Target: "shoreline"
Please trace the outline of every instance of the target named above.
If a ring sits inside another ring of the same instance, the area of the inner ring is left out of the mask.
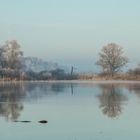
[[[136,83],[140,84],[140,81],[134,80],[38,80],[24,81],[25,80],[21,81],[23,80],[16,81],[13,80],[9,81],[0,81],[0,84],[4,83],[2,84],[9,83],[74,83],[85,84],[83,83],[87,84],[85,83],[89,84],[87,83],[92,84],[92,83],[95,84],[99,84],[97,83],[101,84],[99,83],[103,84],[101,83],[106,84],[118,84],[116,83],[121,84],[121,83],[124,84],[124,83],[128,84],[126,83],[131,84]]]

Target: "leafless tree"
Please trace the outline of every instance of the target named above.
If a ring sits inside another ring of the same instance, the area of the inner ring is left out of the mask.
[[[2,69],[4,67],[5,59],[4,55],[5,51],[5,50],[3,46],[0,46],[0,69]]]
[[[20,77],[21,70],[23,69],[24,65],[23,58],[22,60],[23,54],[24,53],[20,50],[20,46],[16,40],[11,40],[13,41],[7,41],[2,45],[0,45],[0,77],[6,78],[6,77],[10,78],[14,77],[15,78]]]
[[[99,54],[99,59],[96,64],[102,67],[103,71],[106,73],[111,75],[112,76],[116,73],[120,71],[122,67],[126,65],[128,62],[128,58],[124,56],[123,55],[123,48],[120,46],[114,43],[111,43],[103,47],[100,53]]]
[[[6,68],[13,69],[19,69],[23,66],[21,64],[20,57],[24,56],[23,55],[23,53],[20,49],[20,46],[17,42],[16,40],[11,40],[13,41],[7,41],[3,46],[4,50],[5,49],[4,53],[5,51],[4,55],[6,63]]]

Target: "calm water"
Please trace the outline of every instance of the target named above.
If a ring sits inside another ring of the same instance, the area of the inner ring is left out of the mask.
[[[111,83],[17,83],[19,84],[13,83],[14,84],[6,83],[0,84],[0,140],[43,140],[126,140],[138,140],[140,136],[140,84],[136,83],[115,83],[109,82]],[[41,120],[46,120],[49,122],[46,124],[41,124],[37,122]],[[32,121],[29,123],[24,123],[19,121]]]

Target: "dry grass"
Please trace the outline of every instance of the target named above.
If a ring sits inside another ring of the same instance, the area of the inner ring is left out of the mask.
[[[82,80],[96,80],[94,81],[98,80],[96,81],[110,80],[125,80],[136,81],[140,81],[140,75],[136,75],[124,74],[117,74],[113,76],[113,77],[108,75],[104,76],[106,75],[102,76],[98,75],[91,76],[91,75],[80,76],[79,79]]]

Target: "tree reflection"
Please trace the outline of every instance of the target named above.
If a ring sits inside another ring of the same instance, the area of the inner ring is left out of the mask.
[[[35,103],[39,101],[38,99],[47,98],[51,96],[55,96],[61,93],[65,92],[65,89],[68,90],[71,88],[72,95],[73,93],[73,85],[69,83],[68,84],[60,83],[55,83],[37,82],[14,82],[16,83],[12,82],[3,82],[5,83],[0,83],[0,116],[4,117],[7,119],[5,120],[10,120],[12,121],[17,120],[21,113],[24,107],[23,101],[29,102],[33,102]]]
[[[55,83],[51,84],[51,90],[55,92],[56,93],[63,92],[65,87],[66,87],[66,85],[62,83]]]
[[[38,99],[45,98],[46,98],[51,95],[52,96],[56,95],[59,93],[64,92],[64,89],[71,85],[56,83],[50,83],[50,84],[43,82],[45,83],[39,82],[18,82],[13,83],[7,82],[9,83],[0,83],[0,116],[5,117],[7,121],[10,120],[12,121],[17,120],[20,115],[21,111],[23,110],[24,106],[22,102],[23,100],[29,102],[33,101],[34,102],[38,101]]]
[[[20,113],[23,109],[23,105],[20,101],[21,97],[25,95],[24,93],[24,89],[20,86],[22,85],[12,84],[13,85],[9,84],[0,84],[0,116],[1,116],[5,117],[7,121],[10,120],[14,121],[15,120],[20,116]]]
[[[133,92],[134,93],[140,98],[140,84],[138,83],[134,83],[136,84],[129,84],[125,85],[126,89],[130,90],[129,91],[129,92]]]
[[[118,116],[122,113],[122,103],[127,100],[127,97],[123,95],[121,89],[118,87],[112,84],[102,84],[101,86],[100,84],[100,88],[102,92],[98,97],[100,102],[100,107],[102,110],[103,114],[104,114],[111,118],[114,118]]]
[[[1,103],[0,106],[0,115],[6,118],[6,120],[10,120],[13,121],[17,119],[20,115],[21,110],[22,112],[23,106],[21,103],[11,103],[5,102],[7,103]]]

